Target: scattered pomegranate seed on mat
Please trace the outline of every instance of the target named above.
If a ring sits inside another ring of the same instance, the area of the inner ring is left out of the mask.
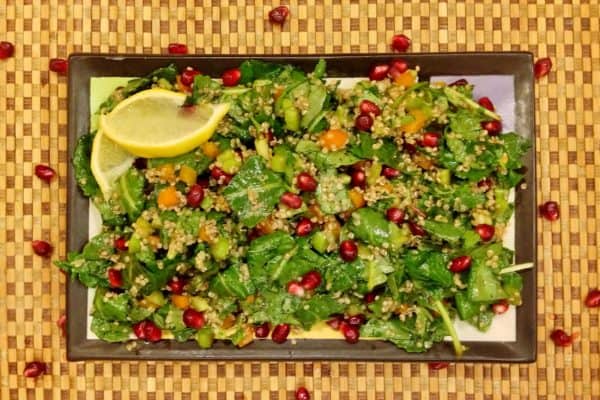
[[[537,60],[534,65],[534,75],[536,79],[539,79],[547,75],[550,71],[552,67],[552,62],[550,58],[546,57],[547,58],[542,58]]]
[[[171,54],[177,54],[179,55],[188,54],[188,48],[186,44],[178,43],[170,43],[168,46],[168,53]]]
[[[295,395],[295,399],[298,400],[310,400],[310,394],[307,389],[303,387],[300,387],[296,390]]]
[[[573,338],[574,339],[572,335],[568,335],[564,330],[560,329],[556,329],[551,333],[550,337],[556,345],[562,347],[566,347],[570,346],[573,342]]]
[[[270,11],[268,14],[269,18],[269,21],[274,24],[278,24],[280,25],[284,23],[287,18],[289,14],[289,8],[286,6],[278,6]]]
[[[12,43],[5,41],[1,41],[0,44],[0,59],[6,59],[12,57],[14,53],[14,46]]]
[[[451,365],[447,362],[429,362],[428,365],[429,370],[435,371],[448,368],[449,365]]]
[[[68,71],[68,62],[66,59],[58,58],[52,58],[49,62],[49,70],[55,72],[60,75],[66,75]]]
[[[392,39],[391,46],[393,50],[400,52],[406,52],[410,46],[411,43],[410,38],[403,34],[397,34],[392,37]]]
[[[31,361],[33,362],[28,362],[25,367],[23,373],[24,376],[30,378],[35,378],[40,376],[46,373],[47,371],[47,366],[45,363],[38,361]]]
[[[48,257],[52,254],[53,248],[51,244],[45,241],[41,240],[33,240],[32,243],[32,247],[35,254],[42,257]]]
[[[558,220],[560,215],[560,211],[558,203],[554,201],[548,201],[543,204],[539,206],[539,211],[542,217],[550,221],[554,221]]]
[[[66,337],[66,326],[67,318],[65,314],[64,314],[60,316],[56,322],[56,323],[58,327],[61,331],[61,335],[64,337]]]
[[[595,308],[600,306],[600,290],[598,289],[594,289],[590,291],[586,297],[585,301],[585,305],[590,308]]]
[[[56,174],[55,170],[50,167],[46,165],[40,164],[39,164],[35,166],[35,170],[34,172],[37,177],[47,183],[51,183],[50,182]]]

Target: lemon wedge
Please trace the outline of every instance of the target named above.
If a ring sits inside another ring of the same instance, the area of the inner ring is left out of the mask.
[[[102,130],[98,130],[93,142],[90,163],[92,173],[98,184],[106,200],[110,198],[117,179],[129,169],[134,161],[136,157],[105,136]]]
[[[229,104],[202,104],[190,107],[182,107],[186,94],[157,88],[142,91],[128,98],[116,106],[110,113],[102,115],[100,119],[100,127],[106,136],[135,156],[150,158],[155,157],[173,157],[190,151],[207,141],[214,133],[218,124],[229,110]]]

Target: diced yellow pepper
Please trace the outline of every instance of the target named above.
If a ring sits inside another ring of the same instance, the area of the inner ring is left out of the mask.
[[[413,117],[413,121],[410,122],[402,126],[401,129],[406,133],[415,133],[420,131],[424,126],[427,120],[427,116],[422,110],[418,109],[409,110],[409,114]]]
[[[180,170],[179,173],[179,179],[183,182],[187,184],[189,186],[191,186],[196,183],[197,174],[195,170],[187,165],[183,165]]]
[[[219,154],[219,149],[217,144],[213,142],[205,142],[205,143],[201,145],[202,150],[204,154],[208,157],[212,159],[216,158]]]
[[[189,306],[189,297],[186,295],[180,295],[174,294],[171,296],[171,300],[174,306],[180,309],[187,309]]]

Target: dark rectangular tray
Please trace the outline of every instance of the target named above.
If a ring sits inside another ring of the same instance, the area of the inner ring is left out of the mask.
[[[465,342],[469,349],[462,358],[456,359],[450,343],[437,344],[427,353],[407,353],[388,343],[377,341],[362,341],[351,346],[342,340],[297,340],[295,344],[290,341],[280,345],[269,341],[257,341],[241,349],[218,341],[212,349],[202,350],[193,342],[164,341],[154,344],[140,343],[139,351],[135,353],[128,351],[123,344],[113,344],[86,338],[87,289],[78,282],[69,280],[67,286],[68,331],[67,354],[68,360],[111,359],[144,360],[344,360],[421,361],[533,362],[536,357],[536,269],[524,271],[523,305],[517,308],[517,340],[513,342]],[[327,60],[327,69],[329,77],[366,76],[372,63],[389,61],[394,55],[252,56],[161,56],[74,54],[69,57],[68,115],[69,152],[71,156],[78,136],[88,133],[90,116],[89,103],[90,77],[113,76],[142,76],[171,62],[182,68],[189,65],[198,67],[203,73],[218,77],[223,70],[237,66],[243,61],[251,58],[293,64],[310,72],[319,58]],[[421,78],[439,75],[504,74],[514,76],[515,94],[516,131],[532,141],[532,147],[525,156],[527,186],[516,190],[516,263],[536,261],[535,178],[534,99],[532,57],[530,53],[514,52],[509,53],[457,53],[411,54],[401,55],[412,65],[419,65]],[[88,200],[79,191],[69,167],[68,186],[68,251],[79,251],[88,239]]]

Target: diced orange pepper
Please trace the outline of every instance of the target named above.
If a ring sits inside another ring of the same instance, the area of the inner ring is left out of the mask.
[[[174,306],[180,309],[187,309],[189,306],[189,297],[186,295],[180,295],[174,294],[171,296],[171,300]]]
[[[187,184],[189,186],[191,186],[196,183],[197,174],[195,170],[187,165],[183,165],[180,170],[179,173],[179,179],[183,182]]]
[[[403,86],[407,88],[411,86],[415,83],[415,77],[414,73],[410,70],[408,70],[403,73],[397,76],[394,80],[394,82],[398,85]]]
[[[346,131],[339,129],[330,129],[324,133],[319,137],[319,141],[322,147],[331,150],[336,150],[343,149],[347,144],[349,140],[349,135]]]
[[[174,167],[173,165],[169,163],[170,164],[165,164],[158,167],[160,174],[161,179],[162,179],[168,182],[173,182],[175,179],[175,172]]]
[[[179,202],[178,192],[174,186],[170,186],[161,190],[158,195],[157,201],[158,205],[164,208],[168,208],[178,206]]]
[[[199,229],[199,231],[198,235],[200,240],[206,243],[210,244],[214,242],[215,242],[216,238],[212,237],[211,232],[210,234],[209,230],[206,225],[201,225]]]
[[[216,158],[219,154],[219,149],[217,144],[209,141],[201,145],[202,150],[204,154],[208,157],[212,159]]]
[[[245,325],[244,328],[244,335],[242,339],[237,343],[237,347],[240,348],[244,347],[249,344],[253,342],[254,338],[254,329],[249,325]]]
[[[276,100],[280,97],[284,90],[284,88],[283,86],[279,86],[274,89],[274,91],[273,96],[275,100]]]
[[[357,209],[362,207],[366,204],[365,199],[362,193],[359,189],[355,188],[353,188],[353,189],[349,191],[349,197],[355,209],[356,208]]]
[[[409,114],[413,117],[413,121],[410,122],[402,126],[401,129],[406,133],[415,133],[421,130],[424,126],[427,120],[427,115],[421,110],[419,109],[409,110]]]
[[[232,314],[229,314],[223,321],[221,326],[223,329],[227,329],[233,327],[236,321],[236,317]]]
[[[191,91],[190,87],[188,87],[182,84],[181,79],[181,75],[178,74],[176,77],[176,83],[177,89],[179,92],[190,93]]]

